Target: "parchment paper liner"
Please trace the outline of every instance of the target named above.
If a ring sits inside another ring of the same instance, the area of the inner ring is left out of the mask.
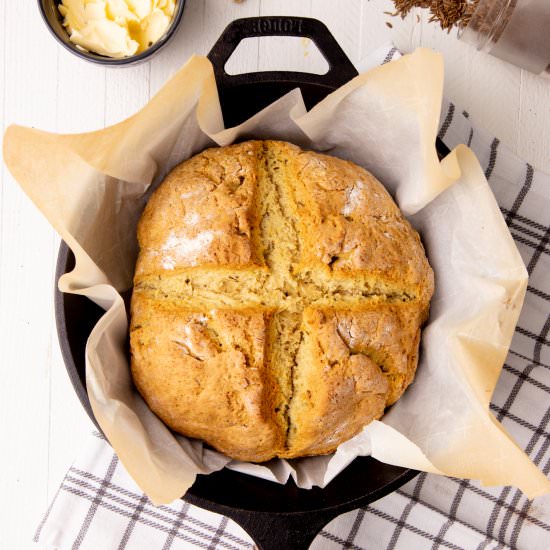
[[[198,473],[208,473],[224,466],[283,483],[291,474],[300,487],[324,486],[358,455],[370,454],[383,462],[458,477],[478,479],[485,485],[514,485],[531,497],[550,492],[550,483],[489,412],[488,406],[519,315],[527,283],[527,273],[473,152],[461,145],[440,164],[434,147],[442,95],[443,67],[441,56],[422,49],[357,77],[307,113],[297,89],[238,127],[224,130],[213,74],[207,58],[193,57],[139,113],[119,124],[96,132],[78,135],[58,135],[16,126],[9,127],[4,140],[4,156],[11,173],[75,253],[77,267],[59,281],[60,290],[85,295],[107,310],[92,332],[86,348],[88,392],[95,417],[130,474],[154,503],[167,503],[183,495]],[[331,456],[256,465],[232,462],[222,455],[204,448],[201,442],[173,436],[145,404],[133,388],[124,349],[128,324],[119,292],[130,288],[136,252],[135,227],[150,183],[157,184],[174,165],[212,144],[224,145],[250,137],[282,139],[352,160],[368,168],[386,185],[421,234],[436,275],[436,287],[430,321],[423,334],[422,358],[414,384],[382,420],[373,422]]]

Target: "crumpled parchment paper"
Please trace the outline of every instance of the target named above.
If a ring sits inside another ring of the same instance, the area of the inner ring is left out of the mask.
[[[130,474],[154,503],[167,503],[183,495],[199,473],[209,473],[225,466],[284,484],[290,474],[301,487],[324,486],[357,456],[370,454],[383,462],[458,477],[478,479],[485,485],[515,485],[530,497],[550,492],[550,483],[489,412],[488,406],[518,318],[527,285],[527,273],[473,152],[461,145],[440,163],[434,147],[442,96],[443,64],[440,55],[422,49],[358,76],[307,113],[298,89],[293,91],[236,128],[224,129],[212,68],[205,57],[193,57],[139,113],[117,125],[95,132],[77,135],[58,135],[16,126],[9,127],[4,140],[4,159],[15,178],[75,253],[76,269],[59,279],[60,290],[87,296],[107,310],[90,335],[86,351],[88,392],[95,417]],[[150,186],[159,183],[174,165],[209,146],[251,138],[281,139],[355,161],[375,174],[390,190],[404,212],[421,234],[437,279],[430,320],[423,333],[421,362],[414,383],[382,419],[371,423],[357,436],[341,445],[333,455],[289,461],[275,460],[263,465],[239,463],[207,448],[201,442],[173,435],[149,409],[133,387],[124,348],[128,325],[121,292],[131,287],[137,248],[135,228]]]

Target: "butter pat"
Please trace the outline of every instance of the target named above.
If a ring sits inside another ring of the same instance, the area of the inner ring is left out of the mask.
[[[147,49],[161,38],[168,28],[175,11],[176,0],[62,0],[59,10],[64,19],[64,25],[68,32],[71,41],[83,49],[113,58],[123,58],[139,53]]]

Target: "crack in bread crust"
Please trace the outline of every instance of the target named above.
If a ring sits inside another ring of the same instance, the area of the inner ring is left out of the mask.
[[[156,276],[143,277],[134,285],[134,291],[146,293],[155,299],[173,301],[193,307],[197,306],[218,308],[227,307],[240,307],[244,304],[262,306],[282,310],[313,305],[325,307],[338,302],[350,307],[364,303],[381,301],[390,302],[408,302],[417,300],[417,295],[402,286],[367,275],[360,274],[353,278],[340,278],[332,276],[328,270],[320,270],[316,272],[309,270],[298,271],[293,275],[289,274],[281,285],[281,277],[274,277],[267,268],[258,267],[250,269],[201,268],[171,272],[160,279]]]
[[[357,433],[356,426],[336,423],[331,436],[322,437],[323,427],[319,422],[326,416],[328,426],[337,415],[337,410],[352,406],[375,411],[371,419],[381,415],[385,406],[396,400],[414,375],[416,356],[408,354],[407,365],[395,363],[390,356],[397,353],[387,340],[381,320],[398,331],[402,317],[404,330],[422,323],[426,315],[431,291],[422,282],[413,284],[382,271],[350,270],[347,266],[355,249],[346,243],[336,223],[334,233],[340,240],[323,252],[325,260],[313,264],[309,260],[314,243],[304,250],[308,228],[298,220],[305,216],[305,198],[308,192],[301,181],[301,174],[322,162],[316,154],[304,164],[292,159],[296,149],[282,142],[260,142],[255,148],[255,174],[233,178],[224,167],[216,177],[211,163],[202,169],[208,186],[229,186],[231,193],[237,193],[253,179],[253,198],[248,206],[249,226],[241,220],[230,223],[237,227],[236,240],[245,234],[251,243],[247,261],[192,265],[169,265],[167,269],[147,270],[143,260],[136,272],[133,300],[158,304],[163,310],[208,317],[205,312],[226,312],[237,317],[250,311],[265,312],[265,335],[263,363],[266,391],[262,400],[262,415],[277,426],[279,446],[272,450],[272,456],[290,457],[328,453],[334,448],[340,435],[346,439]],[[267,460],[269,454],[242,453],[205,436],[206,441],[234,457],[243,460]],[[230,350],[218,341],[209,348],[214,358],[218,353],[240,352],[247,369],[254,363],[245,348],[233,343]],[[387,224],[396,218],[402,224],[399,212],[390,208],[366,215],[374,223]],[[202,356],[185,342],[173,339],[173,345],[197,363],[203,362]],[[329,400],[311,395],[310,387],[316,387],[320,375],[331,383],[321,387],[320,394],[328,392]],[[142,332],[139,315],[132,315],[132,334]],[[141,249],[152,259],[163,250],[145,246]],[[320,228],[331,217],[323,213],[315,211]],[[349,399],[351,383],[360,386],[355,401]],[[362,345],[354,335],[363,331],[368,344]],[[408,350],[414,342],[402,338],[401,349]],[[183,241],[191,249],[200,235]],[[328,348],[318,339],[317,332],[330,343]],[[238,162],[237,170],[242,170],[246,157]],[[232,405],[238,397],[232,393],[228,398]],[[241,205],[247,201],[237,197],[234,204]],[[347,253],[337,248],[348,245]],[[360,190],[362,183],[358,180],[354,185]],[[390,378],[394,382],[391,391],[388,386]],[[243,239],[234,241],[242,248]],[[344,218],[354,224],[352,215]]]

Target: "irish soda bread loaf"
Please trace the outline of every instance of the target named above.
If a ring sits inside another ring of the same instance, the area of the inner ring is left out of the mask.
[[[140,251],[135,274],[131,321],[132,371],[135,383],[152,410],[173,430],[204,441],[232,458],[260,462],[277,456],[287,458],[328,453],[383,414],[385,407],[395,402],[412,381],[417,364],[421,325],[426,318],[433,289],[433,275],[419,238],[380,183],[365,170],[349,162],[274,141],[252,141],[206,151],[177,166],[153,194],[137,227]]]

